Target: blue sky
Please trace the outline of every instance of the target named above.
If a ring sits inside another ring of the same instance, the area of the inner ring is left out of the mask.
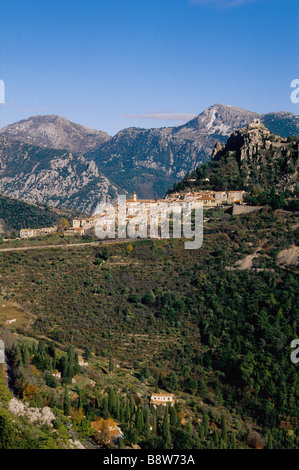
[[[6,89],[6,104],[0,106],[0,126],[40,114],[57,114],[89,127],[103,130],[112,135],[126,127],[157,127],[178,125],[215,103],[229,104],[262,113],[284,110],[298,114],[299,104],[293,104],[290,99],[290,82],[299,76],[299,43],[298,22],[299,0],[0,0],[0,79],[4,80]]]

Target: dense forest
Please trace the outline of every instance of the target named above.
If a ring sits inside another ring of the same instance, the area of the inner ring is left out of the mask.
[[[0,219],[4,224],[5,232],[17,236],[20,229],[29,228],[36,228],[49,227],[54,225],[58,225],[59,221],[62,216],[56,209],[56,211],[47,206],[41,206],[30,204],[20,200],[8,197],[0,193]],[[70,211],[69,215],[64,212],[64,217],[71,217],[72,213]]]
[[[70,248],[66,251],[51,249],[41,255],[33,252],[3,253],[0,260],[3,300],[16,302],[30,310],[31,321],[25,328],[16,328],[19,337],[45,338],[45,344],[32,345],[13,347],[11,351],[12,363],[16,372],[14,390],[22,400],[29,384],[37,389],[31,398],[33,407],[49,403],[64,422],[70,419],[81,437],[91,436],[101,447],[111,445],[105,438],[105,424],[110,418],[120,424],[122,435],[118,445],[146,448],[238,448],[256,447],[298,448],[298,375],[296,365],[290,361],[291,341],[298,336],[298,275],[295,267],[287,262],[280,264],[280,253],[296,244],[296,212],[266,209],[251,215],[232,217],[221,209],[206,211],[204,243],[200,250],[183,250],[183,240],[149,240],[108,246]],[[92,388],[77,386],[71,383],[79,369],[75,352],[78,347],[90,363],[89,377],[95,382]],[[176,397],[176,406],[154,409],[149,404],[150,395],[156,390],[172,391]],[[237,262],[255,253],[250,269],[239,268]],[[50,372],[54,369],[61,371],[61,379],[56,382]],[[33,372],[40,369],[43,375],[36,379]],[[97,433],[92,427],[96,421]]]

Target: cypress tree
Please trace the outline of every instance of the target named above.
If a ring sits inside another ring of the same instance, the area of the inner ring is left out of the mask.
[[[156,414],[154,414],[152,420],[152,431],[151,431],[153,435],[156,435],[157,433],[157,423]]]
[[[136,406],[135,401],[132,395],[131,394],[129,399],[130,409],[131,415],[135,412],[135,408]]]
[[[78,359],[78,355],[79,354],[75,353],[73,363],[73,369],[74,367],[73,374],[76,375],[80,370],[80,368]]]
[[[221,416],[221,438],[224,442],[226,440],[227,436],[226,419],[226,417],[223,413]]]
[[[83,394],[82,390],[77,389],[78,397],[78,410],[82,410],[83,406],[83,399],[82,392]]]
[[[203,429],[204,435],[205,438],[207,436],[209,431],[208,422],[208,418],[207,414],[204,414],[202,422]]]
[[[128,398],[126,402],[125,415],[125,421],[127,422],[129,421],[131,416],[131,413],[130,406]]]
[[[138,433],[139,434],[141,434],[143,431],[144,424],[142,411],[141,410],[139,406],[137,408],[135,422],[135,426]]]
[[[70,407],[71,405],[67,387],[65,387],[64,398],[64,413],[67,417],[69,415]]]
[[[118,396],[116,394],[116,406],[115,417],[118,422],[122,421],[121,420],[120,413],[120,404]]]
[[[124,421],[124,411],[125,413],[124,407],[124,403],[122,402],[120,403],[119,401],[119,419],[122,424]]]
[[[234,449],[236,448],[235,441],[235,436],[234,432],[231,432],[230,439],[231,444],[231,448]]]
[[[162,430],[162,435],[164,439],[165,444],[165,448],[167,449],[171,448],[171,439],[170,430],[169,419],[168,410],[166,406],[164,417],[163,419]]]
[[[270,430],[268,434],[267,445],[267,449],[273,449],[273,440]]]
[[[101,403],[99,395],[99,391],[97,390],[96,389],[95,398],[95,405],[97,409],[100,409],[101,405]]]
[[[170,425],[174,427],[177,427],[179,423],[180,419],[174,406],[171,406],[169,411],[170,417]]]
[[[23,362],[25,366],[29,365],[30,359],[28,348],[26,344],[25,344],[23,348]]]
[[[21,367],[23,367],[23,361],[21,351],[19,346],[17,346],[15,352],[15,365],[20,368]]]
[[[55,343],[53,343],[52,346],[52,363],[53,369],[56,369],[57,359],[57,355],[55,345]]]
[[[57,406],[57,402],[56,398],[54,394],[52,394],[50,400],[50,408],[53,408]]]
[[[68,367],[67,358],[64,354],[61,359],[61,374],[62,378],[66,378],[67,376],[67,371],[68,373],[67,369]]]
[[[108,397],[106,394],[103,399],[102,406],[103,415],[104,417],[107,413],[108,412],[109,414],[108,405]]]
[[[117,409],[117,395],[114,389],[112,388],[110,388],[108,394],[108,408],[111,415],[115,416]]]
[[[150,427],[149,414],[148,409],[147,407],[143,407],[143,434],[144,432],[145,436],[149,436],[148,435],[150,431]]]

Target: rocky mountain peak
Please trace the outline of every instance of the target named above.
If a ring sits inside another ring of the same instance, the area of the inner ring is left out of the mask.
[[[88,128],[70,121],[63,117],[55,115],[42,115],[29,118],[7,126],[0,130],[0,133],[9,137],[31,145],[36,145],[44,147],[71,151],[77,153],[82,154],[95,148],[107,141],[110,137],[107,133]]]
[[[216,104],[207,108],[201,113],[193,119],[178,129],[177,134],[190,138],[196,135],[198,140],[200,137],[201,142],[210,147],[213,147],[217,141],[225,142],[234,130],[242,127],[260,116],[259,114],[236,107],[222,104]]]

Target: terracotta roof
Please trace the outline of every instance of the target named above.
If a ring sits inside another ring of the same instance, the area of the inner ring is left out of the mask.
[[[201,196],[203,197],[197,197],[196,200],[214,200],[214,198],[206,196]]]
[[[173,394],[171,393],[164,393],[160,392],[162,393],[153,393],[151,397],[153,399],[164,397],[168,397],[172,398],[173,396]]]

